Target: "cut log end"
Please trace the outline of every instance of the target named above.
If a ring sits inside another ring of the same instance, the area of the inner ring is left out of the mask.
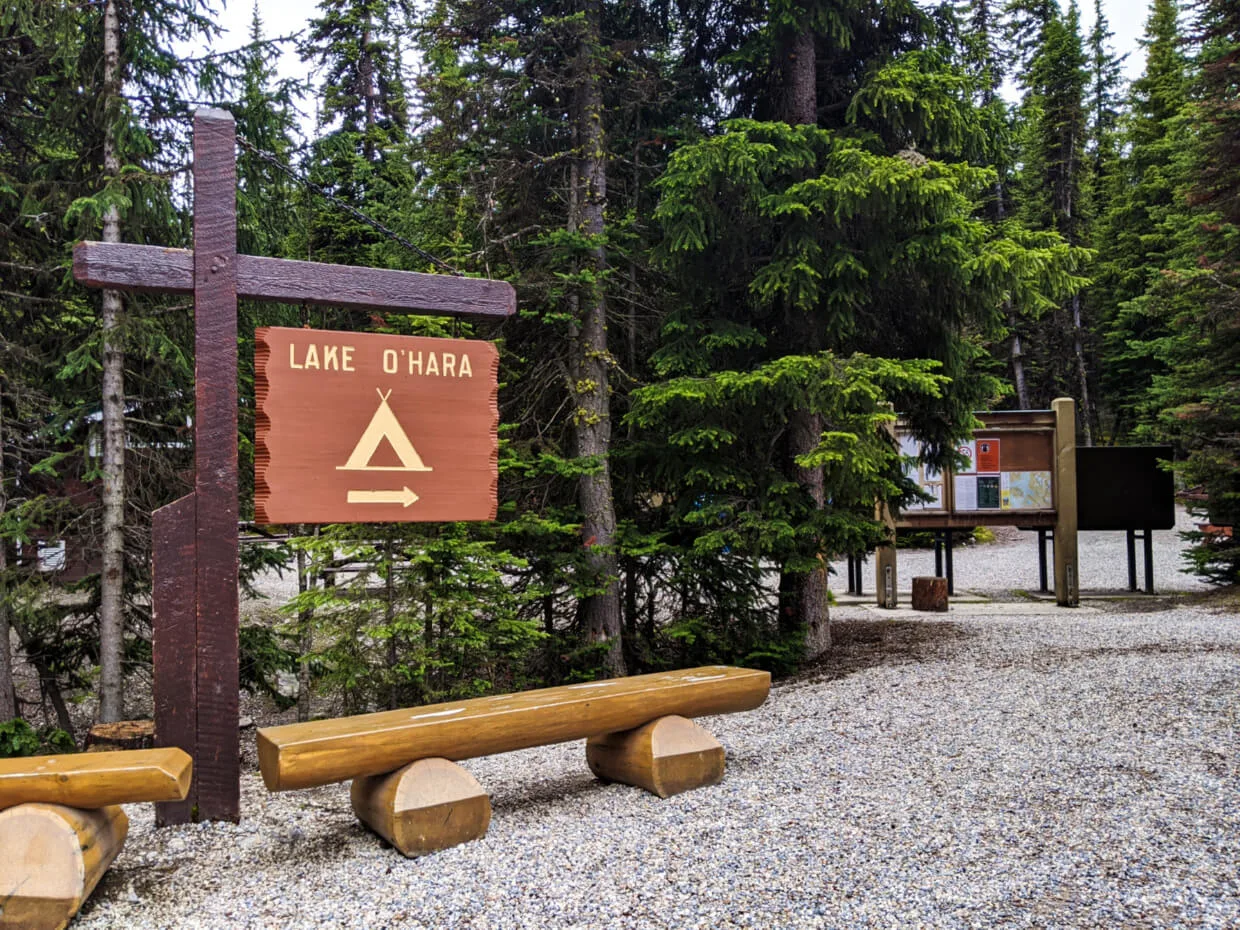
[[[133,720],[96,724],[90,728],[86,738],[86,749],[90,752],[121,750],[154,749],[155,725],[153,720]]]
[[[490,798],[474,777],[461,766],[442,758],[430,758],[416,761],[388,774],[355,778],[351,787],[352,808],[359,819],[406,856],[413,857],[448,848],[485,836],[491,817]]]
[[[0,812],[0,877],[1,927],[28,930],[58,930],[66,925],[82,905],[123,846],[128,830],[128,819],[120,806],[115,805],[89,810],[39,803],[21,804]]]
[[[723,748],[710,733],[684,717],[671,715],[632,730],[590,738],[586,745],[587,762],[596,776],[605,780],[638,786],[664,798],[686,791],[718,783],[724,775],[725,755]]]
[[[945,577],[927,576],[919,576],[912,579],[912,606],[915,611],[945,612],[949,610],[948,581]]]

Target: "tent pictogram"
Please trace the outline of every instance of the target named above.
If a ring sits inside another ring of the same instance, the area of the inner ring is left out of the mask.
[[[337,470],[356,471],[405,471],[428,472],[434,470],[425,465],[388,404],[391,389],[386,394],[377,388],[380,399],[380,403],[370,422],[355,446],[345,465],[337,466]],[[386,437],[402,464],[398,466],[377,466],[369,464],[381,443]]]

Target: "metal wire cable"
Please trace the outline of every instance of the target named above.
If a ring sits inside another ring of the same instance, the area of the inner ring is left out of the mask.
[[[273,154],[259,148],[252,143],[238,135],[237,140],[238,144],[257,157],[271,165],[295,181],[323,198],[356,220],[365,224],[385,236],[417,254],[439,268],[454,276],[465,277],[463,273],[394,231],[341,200],[288,165],[282,162]]]

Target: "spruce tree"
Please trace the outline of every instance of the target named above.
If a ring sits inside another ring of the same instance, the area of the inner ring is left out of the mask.
[[[1103,317],[1106,364],[1103,384],[1115,419],[1111,430],[1118,439],[1129,437],[1156,414],[1147,401],[1152,380],[1165,370],[1155,348],[1167,334],[1166,322],[1151,312],[1144,295],[1159,274],[1172,261],[1183,205],[1181,190],[1185,183],[1183,156],[1191,149],[1190,130],[1183,113],[1187,100],[1186,68],[1176,0],[1154,0],[1142,43],[1147,53],[1146,69],[1131,87],[1129,111],[1121,126],[1122,148],[1127,152],[1113,178],[1107,212],[1099,221],[1098,241],[1102,247],[1095,298]]]
[[[1193,570],[1214,583],[1240,583],[1240,543],[1234,529],[1240,522],[1240,354],[1240,218],[1240,149],[1237,145],[1237,75],[1240,71],[1240,14],[1232,3],[1208,1],[1201,5],[1194,35],[1200,49],[1193,101],[1187,108],[1187,118],[1199,131],[1187,159],[1174,163],[1182,167],[1192,210],[1179,225],[1178,251],[1172,266],[1154,277],[1142,304],[1157,319],[1164,334],[1153,348],[1166,373],[1155,374],[1149,407],[1157,412],[1157,434],[1175,442],[1185,457],[1177,466],[1184,482],[1203,491],[1207,501],[1203,516],[1217,526],[1232,527],[1232,535],[1189,533],[1196,544],[1188,556]]]
[[[1042,25],[1026,78],[1027,91],[1022,102],[1024,129],[1021,142],[1021,173],[1019,181],[1019,217],[1029,229],[1055,231],[1072,245],[1087,246],[1086,230],[1088,178],[1085,154],[1087,137],[1085,87],[1087,75],[1075,1],[1063,15],[1054,4]],[[1054,310],[1031,327],[1032,368],[1029,402],[1035,406],[1047,406],[1053,397],[1065,394],[1080,397],[1087,444],[1092,417],[1091,376],[1085,354],[1084,324],[1079,295],[1074,294],[1063,307]]]

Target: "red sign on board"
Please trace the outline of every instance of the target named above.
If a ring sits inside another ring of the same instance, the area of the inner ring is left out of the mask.
[[[495,519],[497,505],[498,351],[488,342],[272,327],[256,331],[256,436],[255,515],[259,523],[401,522]]]

